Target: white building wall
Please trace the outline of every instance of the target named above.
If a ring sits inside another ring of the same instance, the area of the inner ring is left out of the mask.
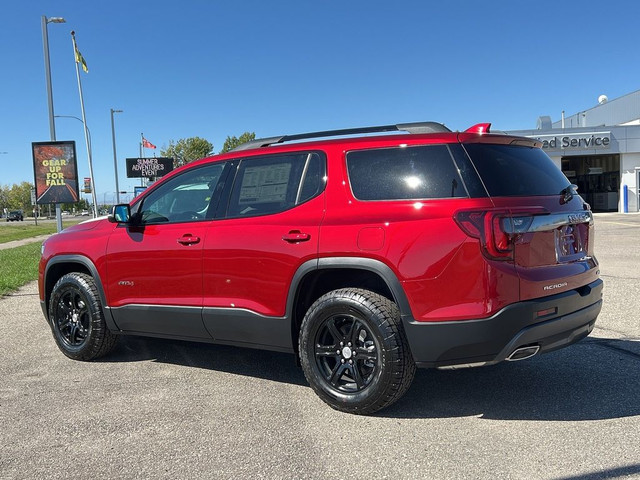
[[[562,170],[562,156],[551,156],[550,154],[550,157],[559,169]]]
[[[623,189],[625,184],[628,188],[628,212],[636,212],[640,211],[638,199],[638,184],[637,186],[638,173],[640,170],[640,153],[626,153],[621,155],[621,178],[620,193],[619,212],[624,212],[623,197]]]

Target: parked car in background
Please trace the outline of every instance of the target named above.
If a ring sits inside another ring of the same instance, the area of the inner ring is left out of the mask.
[[[12,221],[22,221],[24,220],[23,211],[21,210],[15,210],[9,212],[6,220],[7,222]]]

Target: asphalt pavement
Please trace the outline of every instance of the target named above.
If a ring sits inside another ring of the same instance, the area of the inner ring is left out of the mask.
[[[116,350],[99,362],[86,363],[69,360],[58,351],[39,306],[35,282],[0,300],[0,478],[40,479],[77,478],[131,478],[418,479],[597,479],[640,478],[640,248],[640,215],[597,214],[596,219],[596,251],[605,285],[604,306],[592,336],[571,347],[520,362],[458,371],[419,370],[410,391],[396,404],[374,416],[360,417],[331,410],[311,391],[291,355],[230,347],[135,337],[121,338]]]

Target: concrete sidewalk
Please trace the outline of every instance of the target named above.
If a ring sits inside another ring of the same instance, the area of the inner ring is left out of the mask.
[[[13,248],[20,246],[42,241],[46,240],[52,234],[45,234],[47,235],[42,235],[8,242],[0,243],[0,250],[8,249]]]

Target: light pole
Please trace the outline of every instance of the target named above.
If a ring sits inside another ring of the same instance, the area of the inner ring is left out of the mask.
[[[53,117],[58,118],[70,118],[75,119],[82,123],[84,128],[85,134],[87,137],[87,145],[88,153],[89,157],[91,157],[92,147],[91,136],[90,131],[88,127],[82,119],[76,116],[70,115],[56,115]],[[94,215],[97,216],[97,213],[94,212]],[[93,189],[94,185],[92,185]],[[96,197],[91,197],[94,198]]]
[[[116,204],[120,204],[118,173],[117,163],[116,144],[115,136],[114,119],[114,113],[122,113],[122,110],[118,110],[110,109],[111,119],[112,138],[113,148],[114,165],[115,181],[116,200]]]
[[[85,126],[88,133],[88,134],[89,145],[91,149],[91,136],[88,126],[86,126],[82,119],[76,116],[68,115],[56,115],[53,117],[58,118],[70,118],[75,119],[79,121]]]
[[[45,71],[47,91],[49,117],[50,135],[51,141],[56,141],[54,114],[51,75],[48,38],[48,23],[66,23],[65,19],[61,17],[52,17],[48,18],[44,15],[41,17],[42,23],[43,49],[44,53]],[[62,229],[61,209],[60,204],[56,203],[56,210],[57,230],[59,233]]]

